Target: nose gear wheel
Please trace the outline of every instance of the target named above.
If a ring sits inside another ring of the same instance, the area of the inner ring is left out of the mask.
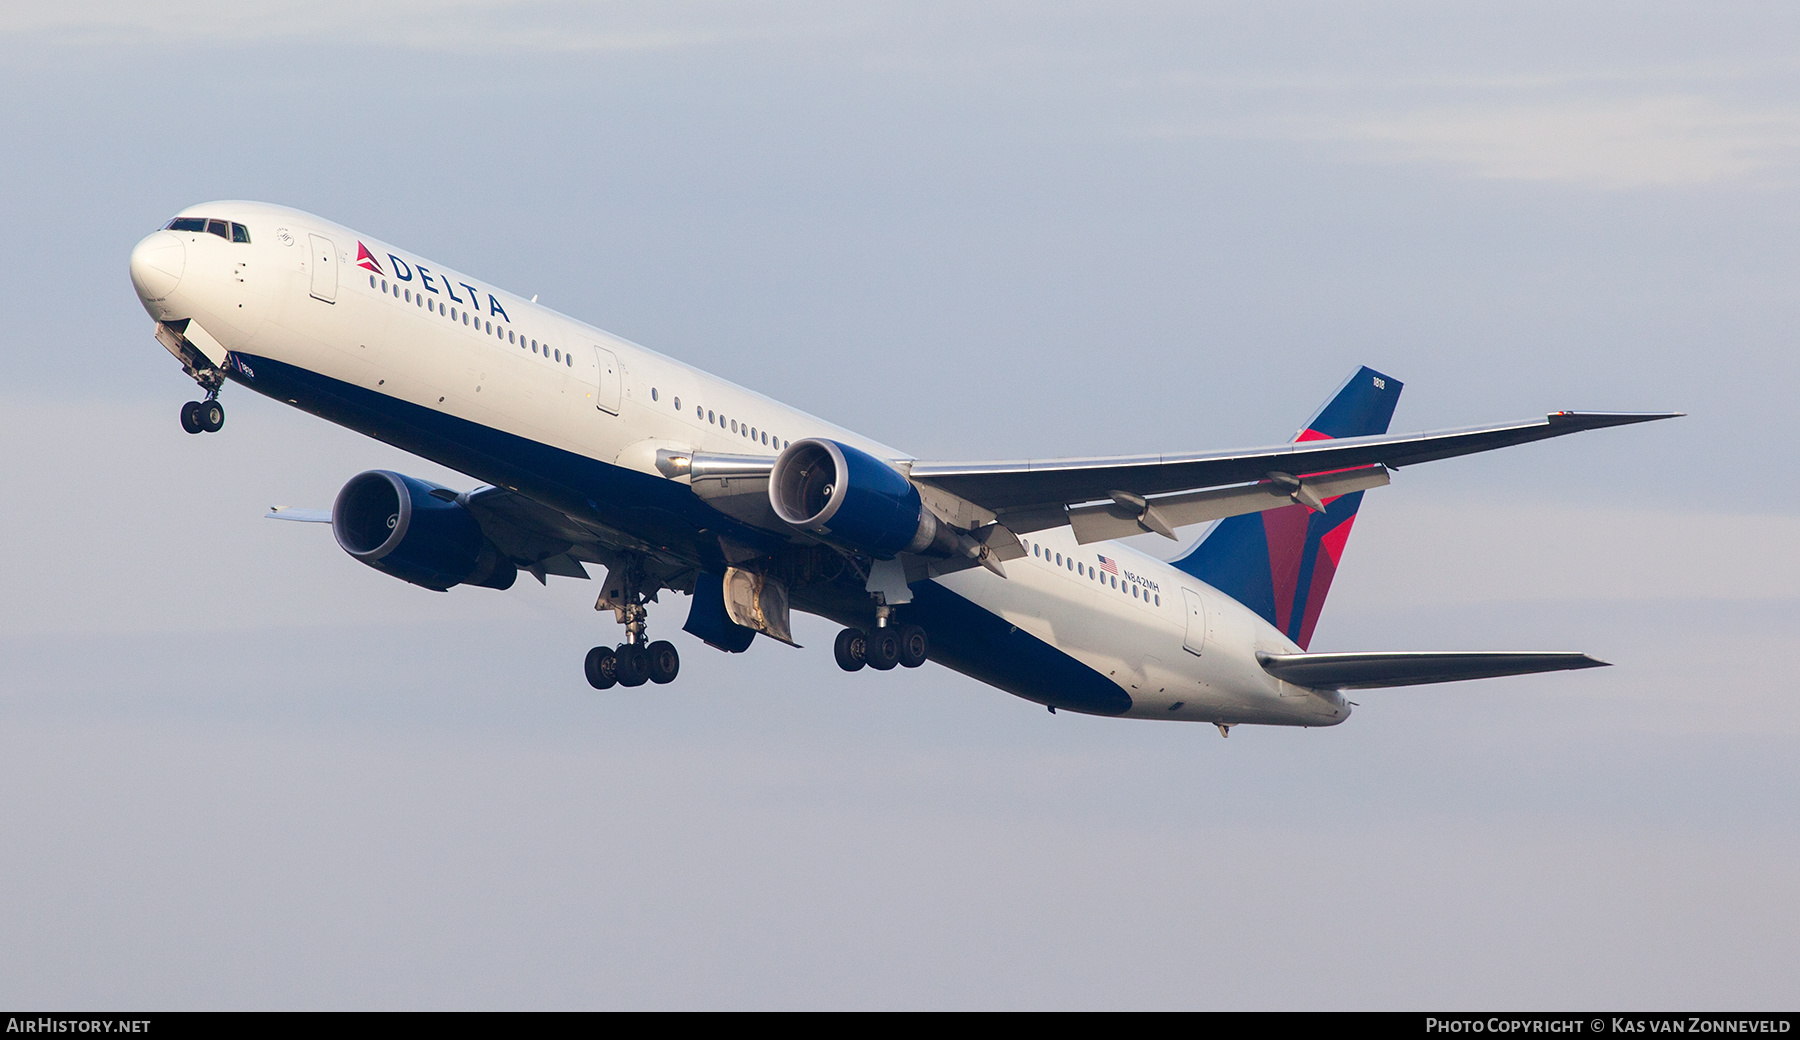
[[[224,410],[222,404],[210,396],[206,401],[189,401],[181,407],[180,418],[182,429],[191,434],[218,432],[224,424]]]

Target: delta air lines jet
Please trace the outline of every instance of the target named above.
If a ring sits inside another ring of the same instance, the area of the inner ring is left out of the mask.
[[[519,573],[587,579],[589,564],[605,568],[596,605],[624,625],[624,641],[587,652],[585,676],[596,689],[673,681],[681,658],[671,641],[650,639],[645,604],[669,589],[691,597],[684,631],[722,652],[743,652],[759,634],[792,646],[791,610],[837,621],[836,660],[846,671],[937,663],[1054,710],[1217,724],[1336,725],[1351,713],[1344,691],[1598,666],[1582,653],[1312,653],[1306,652],[1364,492],[1386,484],[1399,467],[1668,415],[1558,412],[1539,419],[1427,433],[1387,434],[1402,383],[1367,367],[1357,370],[1289,444],[1204,453],[973,462],[923,460],[604,332],[406,250],[307,213],[254,202],[215,202],[187,209],[133,248],[129,273],[158,338],[205,393],[180,411],[189,433],[217,433],[225,422],[219,391],[232,382],[466,474],[483,485],[463,491],[380,469],[351,477],[329,511],[275,509],[274,518],[329,522],[340,546],[357,561],[424,588],[509,588]],[[1216,526],[1186,554],[1163,561],[1114,540],[1214,521]]]

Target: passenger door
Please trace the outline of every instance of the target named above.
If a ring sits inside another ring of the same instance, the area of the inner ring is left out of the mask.
[[[310,270],[311,296],[324,302],[334,303],[337,284],[337,264],[335,248],[331,240],[316,234],[309,234],[310,251],[309,262]]]
[[[1197,656],[1202,656],[1205,639],[1207,623],[1204,600],[1198,592],[1184,587],[1182,591],[1184,599],[1186,616],[1184,643],[1184,649]]]
[[[595,346],[596,368],[596,387],[594,393],[595,404],[598,409],[614,415],[619,414],[622,381],[620,366],[613,352],[603,347]]]

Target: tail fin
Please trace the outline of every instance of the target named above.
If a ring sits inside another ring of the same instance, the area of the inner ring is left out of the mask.
[[[1326,510],[1315,514],[1300,504],[1225,519],[1174,565],[1251,608],[1303,648],[1308,646],[1362,499],[1361,491],[1326,500]],[[1387,431],[1403,384],[1365,366],[1358,369],[1293,439],[1302,441],[1383,434]]]

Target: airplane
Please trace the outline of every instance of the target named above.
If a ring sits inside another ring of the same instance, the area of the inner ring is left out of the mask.
[[[743,653],[758,634],[794,647],[793,610],[836,621],[835,659],[846,672],[936,663],[1056,712],[1213,723],[1225,737],[1235,725],[1334,726],[1351,715],[1350,691],[1604,666],[1577,652],[1308,652],[1308,648],[1363,496],[1402,467],[1585,431],[1674,417],[1680,413],[1556,412],[1530,420],[1412,434],[1388,434],[1402,382],[1368,367],[1358,368],[1288,444],[1215,452],[967,462],[922,460],[368,235],[294,208],[227,200],[187,208],[133,247],[129,275],[160,341],[204,393],[179,414],[188,433],[217,433],[225,423],[220,391],[229,381],[470,476],[481,485],[464,491],[376,469],[350,477],[328,511],[272,507],[271,518],[330,524],[338,544],[355,560],[424,589],[509,588],[520,574],[588,579],[588,564],[606,568],[595,605],[625,627],[623,642],[588,650],[583,673],[596,690],[674,681],[681,657],[672,641],[649,639],[647,605],[667,590],[691,597],[683,630],[718,651]],[[1214,523],[1192,548],[1166,561],[1118,540]]]

